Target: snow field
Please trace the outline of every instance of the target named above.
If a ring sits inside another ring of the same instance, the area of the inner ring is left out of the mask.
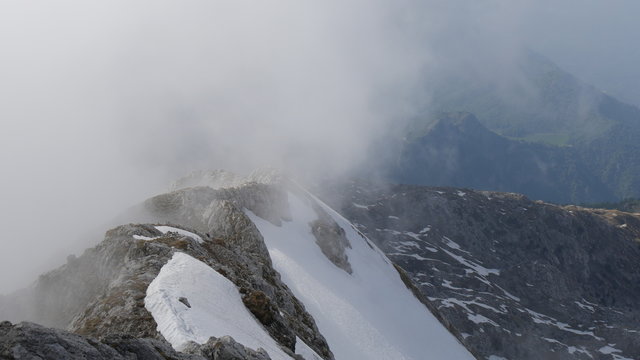
[[[199,243],[203,243],[203,239],[198,235],[188,231],[181,229],[169,226],[155,226],[156,229],[164,234],[166,234],[170,232],[177,233],[184,236],[193,238],[195,240]],[[133,235],[134,238],[140,240],[153,240],[158,237],[150,237],[139,235]]]
[[[288,193],[293,220],[278,227],[248,211],[247,214],[256,225],[264,238],[275,268],[281,275],[284,281],[315,319],[320,331],[325,337],[337,360],[362,359],[379,360],[410,359],[420,360],[433,359],[474,359],[471,355],[405,286],[392,264],[375,245],[371,244],[356,231],[347,220],[312,196],[305,198]],[[315,242],[309,223],[318,218],[309,201],[316,201],[344,229],[352,247],[346,251],[353,270],[352,276],[337,267],[326,258]]]

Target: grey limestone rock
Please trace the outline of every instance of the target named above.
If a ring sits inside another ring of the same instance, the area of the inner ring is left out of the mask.
[[[333,358],[325,339],[319,332],[312,317],[281,280],[279,275],[272,267],[270,257],[261,234],[244,211],[250,211],[277,226],[291,218],[288,202],[287,193],[281,184],[266,184],[249,182],[237,188],[223,189],[214,189],[210,187],[197,187],[182,189],[147,200],[144,205],[151,217],[158,222],[168,222],[188,226],[200,233],[209,234],[212,240],[205,242],[204,246],[209,249],[209,263],[236,284],[244,296],[257,291],[264,293],[276,310],[270,322],[263,325],[279,343],[290,350],[294,350],[296,334],[319,354],[328,358]]]
[[[143,360],[271,360],[268,355],[263,349],[253,350],[245,347],[228,336],[217,339],[212,337],[203,345],[192,343],[182,352],[177,352],[166,341],[149,338],[138,338],[126,335],[110,335],[101,340],[31,323],[25,322],[14,325],[6,321],[0,324],[0,358],[10,360],[71,360],[80,359],[103,360],[128,360],[132,359]]]
[[[153,318],[144,305],[145,291],[163,266],[177,251],[186,253],[207,264],[233,282],[238,288],[248,308],[286,352],[293,354],[297,336],[325,359],[334,359],[329,346],[304,306],[280,279],[280,275],[273,269],[268,251],[260,233],[245,212],[249,211],[277,225],[290,219],[287,194],[282,184],[268,183],[279,177],[273,175],[259,175],[261,182],[245,182],[237,187],[216,189],[206,186],[185,188],[151,198],[122,218],[141,216],[151,223],[122,225],[107,232],[104,240],[78,257],[70,258],[67,264],[40,277],[32,287],[7,297],[2,305],[10,311],[19,305],[24,309],[22,318],[102,340],[115,336],[164,340]],[[157,229],[156,225],[168,225],[197,234],[203,241],[174,232],[163,233]]]
[[[338,267],[350,274],[353,272],[346,253],[346,248],[352,248],[345,234],[344,229],[337,224],[321,207],[316,205],[313,210],[318,214],[318,219],[314,220],[310,225],[312,233],[316,239],[316,243],[326,257]]]
[[[480,359],[494,355],[509,359],[640,359],[640,306],[640,215],[608,210],[589,209],[573,206],[559,206],[531,200],[516,194],[404,185],[384,185],[353,181],[326,184],[320,190],[323,199],[349,219],[403,269],[422,295],[422,299],[450,330]]]
[[[184,351],[186,353],[200,355],[208,359],[225,360],[270,360],[270,358],[264,349],[260,348],[256,350],[249,349],[238,343],[231,336],[225,336],[220,338],[211,338],[205,343],[201,345],[193,343],[190,343]]]

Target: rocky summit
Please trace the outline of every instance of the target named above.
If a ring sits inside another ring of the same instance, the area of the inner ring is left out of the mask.
[[[479,359],[640,359],[640,311],[638,305],[640,287],[640,214],[555,205],[530,200],[522,195],[448,188],[400,185],[379,185],[358,181],[325,183],[318,191],[324,200],[339,210],[406,272],[430,306]]]

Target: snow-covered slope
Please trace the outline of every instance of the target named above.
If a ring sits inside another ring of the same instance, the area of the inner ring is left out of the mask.
[[[303,303],[316,320],[319,329],[325,337],[337,359],[474,359],[470,354],[415,297],[407,288],[391,263],[381,251],[360,234],[343,218],[318,200],[307,194],[288,192],[292,221],[276,226],[248,211],[246,211],[263,236],[275,268],[281,275],[283,280]],[[322,252],[311,229],[311,223],[320,217],[313,205],[320,206],[343,229],[351,247],[345,250],[352,269],[351,274],[335,265]]]
[[[254,349],[264,348],[273,360],[286,360],[291,359],[268,334],[245,307],[236,286],[229,280],[202,262],[184,253],[176,252],[148,287],[145,305],[158,325],[159,331],[176,350],[182,350],[188,342],[205,343],[211,336],[220,337],[229,335],[242,344]]]
[[[243,345],[255,349],[263,348],[273,360],[292,360],[246,308],[236,286],[229,280],[204,263],[182,252],[176,252],[169,262],[165,264],[146,290],[145,305],[158,325],[158,329],[167,341],[177,350],[182,350],[191,341],[202,345],[212,336],[217,337],[230,336]],[[300,339],[296,337],[296,352],[306,360],[320,360],[323,359]]]

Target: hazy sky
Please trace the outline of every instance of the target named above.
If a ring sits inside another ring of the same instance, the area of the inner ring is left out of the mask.
[[[101,227],[122,209],[166,189],[172,180],[188,171],[201,168],[228,168],[245,171],[263,164],[327,174],[347,169],[365,155],[367,143],[391,120],[404,118],[409,108],[405,103],[427,58],[426,48],[415,46],[420,32],[409,1],[297,1],[260,2],[230,1],[61,1],[51,2],[0,2],[0,117],[3,126],[0,132],[2,249],[0,259],[0,291],[17,287],[58,263],[70,252],[101,239]]]
[[[640,12],[640,2],[635,0],[564,0],[560,1],[546,0],[538,0],[522,23],[523,38],[529,46],[546,55],[563,68],[589,83],[625,101],[640,107],[640,26],[638,20]]]
[[[0,267],[0,293],[25,285],[40,273],[64,261],[65,255],[101,240],[102,225],[120,210],[165,189],[173,179],[193,169],[222,167],[242,171],[261,165],[274,165],[308,173],[333,174],[347,170],[363,159],[372,140],[399,126],[427,102],[429,72],[444,65],[486,69],[491,62],[494,72],[508,77],[514,53],[529,45],[590,80],[639,98],[637,83],[626,80],[639,74],[638,32],[633,16],[640,10],[634,1],[563,1],[450,0],[246,1],[4,1],[0,0],[0,199],[0,224],[2,228]]]

